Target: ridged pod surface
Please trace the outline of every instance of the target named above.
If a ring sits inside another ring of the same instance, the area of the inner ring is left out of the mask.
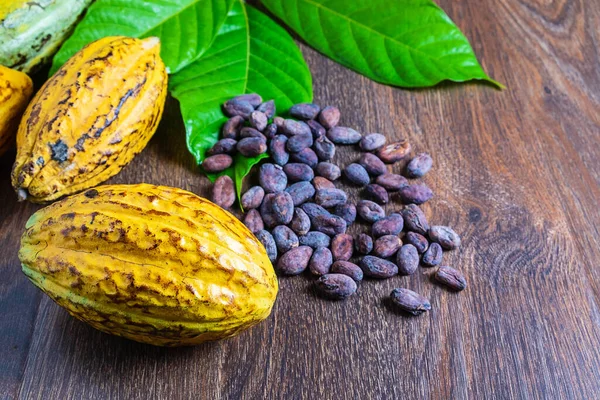
[[[193,345],[206,341],[230,337],[266,318],[270,314],[278,289],[277,278],[263,246],[247,228],[231,214],[209,201],[181,189],[142,184],[138,185],[106,185],[66,198],[36,212],[27,223],[19,254],[23,270],[32,282],[75,317],[102,331],[153,345],[170,346]]]
[[[69,34],[83,12],[93,0],[0,0],[0,64],[27,73],[33,72],[52,57]]]
[[[40,89],[23,115],[17,135],[17,156],[12,173],[12,183],[21,201],[27,199],[34,202],[47,202],[94,186],[116,174],[144,148],[154,133],[161,118],[167,91],[167,76],[165,67],[159,55],[160,45],[157,38],[138,39],[123,37],[106,37],[90,44],[74,55]]]
[[[0,65],[0,156],[9,148],[13,145],[14,139],[20,119],[27,105],[32,94],[33,87],[31,79],[27,75],[23,73]]]

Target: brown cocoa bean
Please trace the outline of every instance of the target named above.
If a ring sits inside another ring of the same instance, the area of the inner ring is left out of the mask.
[[[391,299],[394,304],[404,311],[416,316],[420,315],[425,312],[430,310],[431,306],[427,298],[416,293],[408,289],[402,288],[397,288],[392,291],[391,295]]]
[[[419,264],[419,254],[415,246],[411,244],[407,244],[402,246],[399,250],[397,254],[396,261],[399,271],[400,275],[409,275],[413,274],[416,270]]]
[[[208,173],[215,173],[220,172],[226,169],[232,165],[233,161],[232,157],[226,154],[218,154],[205,158],[202,164],[203,169]]]
[[[360,254],[366,255],[370,253],[372,251],[373,247],[373,239],[368,235],[364,233],[360,233],[362,234],[359,234],[355,241],[355,245],[357,252],[362,253]]]
[[[429,247],[429,243],[427,239],[422,235],[418,233],[409,231],[404,237],[405,238],[405,242],[411,244],[417,249],[418,253],[424,253],[427,249]]]
[[[230,208],[234,204],[235,200],[235,187],[232,179],[228,175],[224,175],[217,178],[213,186],[212,194],[212,198],[213,202],[221,207],[226,208]]]
[[[279,225],[272,230],[272,235],[274,239],[277,246],[278,252],[282,254],[286,252],[295,247],[299,247],[299,240],[297,236],[291,229],[284,225]]]
[[[303,149],[311,147],[313,144],[313,138],[311,132],[305,133],[290,136],[287,142],[286,147],[287,151],[291,153],[296,153],[302,151]]]
[[[310,220],[307,214],[300,208],[295,208],[294,211],[292,220],[290,223],[290,228],[298,235],[306,235],[310,230],[311,225]]]
[[[265,195],[264,189],[259,186],[254,186],[249,189],[242,195],[241,200],[241,204],[244,210],[254,209],[260,207]]]
[[[314,186],[316,190],[330,188],[335,188],[335,186],[332,182],[325,178],[324,177],[316,176],[313,180],[313,186]]]
[[[360,200],[357,206],[357,214],[364,220],[368,222],[373,223],[385,217],[385,211],[376,203],[372,201],[368,200]]]
[[[341,127],[337,126],[328,130],[326,134],[327,138],[336,144],[341,144],[345,145],[354,144],[358,143],[361,139],[362,135],[354,129],[346,127]]]
[[[345,233],[334,236],[331,242],[331,250],[334,260],[338,261],[339,260],[345,261],[349,260],[352,256],[353,252],[353,237],[350,235]]]
[[[282,133],[283,127],[285,123],[285,119],[281,117],[277,116],[275,117],[273,117],[273,123],[277,126],[280,133]]]
[[[223,126],[222,131],[222,137],[225,138],[233,139],[237,140],[239,137],[239,133],[244,123],[244,118],[238,115],[237,115],[227,120]]]
[[[432,168],[433,162],[431,156],[427,153],[420,153],[411,160],[407,165],[406,169],[406,173],[409,178],[420,178],[424,176]]]
[[[314,249],[317,249],[323,247],[329,247],[331,240],[329,236],[321,232],[312,231],[304,235],[299,237],[299,243],[304,246],[308,246]]]
[[[283,191],[286,187],[287,183],[287,177],[283,170],[281,166],[274,164],[266,163],[260,166],[259,173],[259,180],[260,186],[264,189],[266,193],[274,193]]]
[[[373,224],[372,229],[372,235],[376,238],[386,235],[399,235],[402,230],[404,226],[404,222],[402,216],[396,213],[393,213],[388,216],[377,221]]]
[[[255,233],[259,231],[264,230],[264,223],[260,214],[258,210],[254,209],[250,209],[246,214],[243,221],[244,225],[252,232]]]
[[[371,153],[364,153],[360,158],[358,163],[365,168],[369,175],[376,177],[384,174],[388,172],[385,164],[375,155]]]
[[[266,152],[267,150],[267,145],[264,139],[256,137],[248,137],[240,140],[237,144],[236,148],[239,153],[246,157],[255,157]]]
[[[426,252],[424,253],[422,258],[422,262],[424,266],[431,267],[439,265],[442,261],[443,255],[442,247],[438,243],[432,242]]]
[[[279,165],[282,166],[288,163],[290,156],[286,149],[286,146],[288,138],[283,135],[275,135],[269,144],[269,152],[274,162]]]
[[[355,221],[357,212],[356,207],[353,203],[345,203],[339,205],[334,208],[333,214],[342,217],[346,222],[348,227]]]
[[[254,106],[247,101],[237,99],[233,99],[229,100],[224,104],[223,108],[226,115],[230,117],[239,116],[243,117],[244,119],[248,119],[250,115],[254,110]]]
[[[287,176],[288,182],[311,181],[314,177],[314,172],[312,168],[305,164],[297,163],[289,163],[284,166],[283,169]]]
[[[290,109],[289,114],[293,117],[298,119],[307,120],[311,120],[315,118],[319,114],[320,108],[318,105],[311,103],[301,103],[293,105]]]
[[[356,264],[346,261],[341,260],[333,263],[331,267],[331,272],[346,275],[353,279],[354,281],[358,282],[362,281],[364,275],[362,270]]]
[[[252,94],[247,94],[239,95],[233,98],[233,100],[240,101],[244,101],[250,103],[253,107],[257,107],[262,103],[262,99],[260,95],[255,93],[250,93]]]
[[[389,201],[389,196],[387,191],[381,186],[377,184],[370,184],[366,186],[365,191],[366,197],[374,201],[379,204],[387,204]]]
[[[277,263],[277,271],[283,275],[297,275],[303,272],[307,267],[313,252],[313,249],[307,246],[300,246],[291,249],[282,255]]]
[[[431,189],[424,183],[417,183],[419,184],[414,184],[401,188],[398,193],[399,193],[401,201],[405,204],[415,204],[419,205],[424,203],[429,200],[433,197],[433,193]]]
[[[461,245],[461,240],[458,234],[454,230],[449,227],[445,226],[431,226],[428,232],[428,235],[431,240],[440,244],[442,248],[448,250],[452,250],[457,248]]]
[[[331,251],[325,247],[320,247],[315,249],[309,262],[309,269],[313,275],[320,276],[324,275],[329,273],[333,262]]]
[[[266,136],[256,129],[252,127],[243,127],[240,131],[240,136],[241,138],[245,138],[254,137],[259,138],[266,142]]]
[[[251,126],[261,132],[265,129],[268,123],[268,118],[264,112],[260,111],[254,111],[250,114],[249,121]]]
[[[369,175],[365,168],[359,164],[353,163],[349,165],[344,169],[344,175],[349,182],[353,184],[357,185],[361,187],[368,185],[370,181]]]
[[[410,153],[411,149],[410,143],[406,139],[401,141],[397,142],[386,145],[379,149],[376,153],[379,158],[385,163],[390,164],[394,163],[403,159]]]
[[[329,214],[331,215],[318,215],[311,219],[311,224],[315,230],[326,234],[331,236],[342,233],[345,233],[347,225],[345,220],[338,216]]]
[[[330,141],[327,137],[324,136],[315,140],[313,144],[313,149],[319,160],[325,161],[329,161],[334,157],[336,149],[334,143]]]
[[[440,283],[455,291],[461,291],[466,288],[467,284],[466,280],[463,274],[459,271],[455,269],[448,266],[440,266],[433,277]]]
[[[336,165],[329,162],[321,162],[316,165],[315,171],[317,175],[324,177],[331,181],[335,181],[341,176],[341,172],[340,168]]]
[[[302,134],[306,135],[310,135],[312,139],[312,133],[309,126],[304,122],[290,119],[286,119],[283,124],[282,133],[289,137]]]
[[[294,162],[303,163],[308,165],[312,168],[315,168],[318,163],[318,158],[316,154],[313,150],[309,148],[305,148],[299,152],[290,154],[290,159]]]
[[[314,203],[306,203],[301,206],[301,207],[311,219],[319,215],[329,215],[330,213],[324,208]]]
[[[236,151],[237,140],[226,138],[220,140],[211,148],[206,152],[206,156],[210,157],[211,156],[219,154],[226,154],[233,155]]]
[[[315,190],[311,183],[306,181],[294,183],[285,190],[288,194],[289,193],[295,206],[299,206],[312,198],[315,194]]]
[[[266,226],[270,228],[279,225],[286,225],[292,221],[294,206],[293,201],[290,195],[285,192],[280,192],[276,194],[270,193],[266,195],[260,208],[260,213]]]
[[[386,142],[386,137],[379,133],[371,133],[363,137],[359,143],[359,147],[364,151],[375,151],[384,146]]]
[[[360,266],[363,271],[364,276],[372,278],[382,279],[386,279],[398,274],[398,269],[397,265],[392,262],[373,256],[368,255],[364,256],[360,262]]]
[[[373,249],[372,254],[377,257],[384,258],[390,257],[394,255],[398,250],[401,247],[402,243],[399,237],[394,235],[384,235],[375,240]]]
[[[334,127],[338,124],[340,117],[340,112],[338,108],[333,106],[328,106],[323,108],[320,113],[318,117],[320,124],[327,129],[330,129]]]
[[[325,136],[326,132],[325,128],[315,120],[310,120],[305,122],[307,123],[307,124],[311,130],[314,139],[316,140],[321,139]]]
[[[276,113],[276,108],[274,100],[271,100],[264,102],[259,105],[256,110],[259,111],[263,112],[267,117],[269,119],[273,118]]]
[[[323,296],[333,300],[341,300],[350,296],[356,292],[357,288],[356,282],[349,276],[342,274],[334,274],[330,273],[322,276],[315,282],[316,289]]]
[[[375,183],[385,188],[389,192],[395,192],[401,189],[401,188],[409,185],[408,180],[404,177],[400,175],[391,173],[384,173],[386,174],[380,175],[376,178]]]
[[[347,199],[347,194],[343,191],[339,189],[321,189],[316,191],[315,200],[316,203],[326,208],[334,207],[338,205],[346,203]]]
[[[425,215],[421,208],[414,204],[408,204],[401,212],[406,228],[411,231],[424,235],[428,232],[430,228]]]
[[[273,123],[270,124],[269,123],[265,129],[264,129],[263,133],[266,138],[270,140],[271,139],[278,133],[278,129],[276,125]]]
[[[267,230],[261,230],[255,233],[256,238],[261,242],[264,247],[269,258],[272,263],[275,263],[278,254],[276,244],[272,236]]]

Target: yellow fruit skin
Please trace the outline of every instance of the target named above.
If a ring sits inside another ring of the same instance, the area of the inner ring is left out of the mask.
[[[13,145],[15,136],[20,119],[31,97],[33,89],[33,85],[31,79],[26,74],[0,65],[0,156],[9,148]]]
[[[90,44],[77,53],[47,81],[34,98],[23,115],[17,135],[17,156],[12,173],[12,183],[20,199],[27,199],[34,202],[47,202],[94,186],[116,174],[144,148],[154,133],[161,118],[167,91],[167,72],[159,55],[160,49],[158,38],[139,39],[120,37],[106,37]]]
[[[106,185],[66,198],[36,212],[27,223],[19,254],[23,270],[30,280],[73,316],[104,332],[155,345],[166,346],[194,345],[207,341],[229,337],[265,319],[270,313],[278,291],[277,278],[263,246],[239,220],[216,205],[187,191],[168,187],[142,184],[138,185]]]

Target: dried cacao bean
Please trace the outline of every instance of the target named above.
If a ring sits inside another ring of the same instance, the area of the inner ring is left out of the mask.
[[[307,246],[300,246],[291,249],[282,255],[277,263],[277,271],[284,275],[297,275],[303,272],[307,267],[313,252],[313,249]]]
[[[292,220],[290,223],[290,228],[298,235],[306,235],[310,230],[311,225],[310,220],[307,214],[300,208],[295,208]]]
[[[294,207],[293,200],[289,194],[285,192],[280,192],[275,194],[271,193],[266,195],[260,208],[260,213],[266,226],[271,228],[278,225],[286,225],[292,221]]]
[[[308,246],[314,249],[317,249],[323,247],[329,247],[331,240],[329,236],[321,232],[312,231],[304,235],[299,237],[299,243],[304,246]]]
[[[320,276],[324,275],[329,273],[333,262],[332,252],[326,247],[320,247],[315,249],[309,262],[309,269],[313,275]]]
[[[259,131],[263,131],[266,127],[268,123],[268,118],[264,112],[260,111],[253,111],[250,115],[249,119],[250,125]]]
[[[338,108],[333,106],[328,106],[323,108],[320,113],[318,117],[320,124],[327,129],[330,129],[334,127],[338,124],[340,117],[340,112]]]
[[[334,207],[342,204],[346,203],[347,199],[347,194],[343,191],[339,189],[321,189],[316,191],[315,200],[316,203],[326,208]]]
[[[388,172],[385,164],[375,155],[371,153],[364,153],[360,158],[358,163],[365,168],[369,175],[376,177],[384,174]]]
[[[275,100],[269,100],[269,101],[261,103],[257,108],[256,110],[259,111],[263,112],[267,117],[269,119],[273,118],[276,113],[276,107],[274,101]]]
[[[254,110],[254,106],[247,101],[242,100],[234,98],[234,99],[229,100],[224,104],[223,108],[226,115],[230,117],[239,116],[243,117],[244,119],[248,119],[250,115]]]
[[[458,234],[454,230],[449,227],[445,226],[431,226],[428,232],[428,235],[431,240],[440,244],[442,248],[448,250],[452,250],[457,248],[461,245],[461,240]]]
[[[291,153],[296,153],[301,151],[312,146],[313,144],[313,138],[310,132],[308,134],[304,133],[291,136],[289,138],[286,145],[286,149]]]
[[[303,181],[295,183],[288,187],[285,191],[290,194],[293,202],[294,206],[299,206],[312,198],[315,194],[315,190],[310,182]]]
[[[250,209],[246,214],[244,218],[243,222],[246,226],[251,232],[255,233],[259,231],[264,230],[264,223],[260,214],[257,209]]]
[[[335,144],[328,139],[327,137],[323,136],[323,137],[315,140],[313,144],[313,149],[319,160],[325,161],[329,161],[334,157],[335,153]]]
[[[369,200],[360,200],[357,206],[357,214],[364,220],[368,222],[373,223],[385,217],[385,211],[378,204],[373,202]]]
[[[375,240],[373,249],[372,254],[377,257],[384,258],[390,257],[394,255],[398,250],[401,247],[402,243],[399,237],[394,235],[384,235]]]
[[[331,267],[331,272],[346,275],[353,279],[354,281],[358,282],[362,281],[364,275],[362,270],[356,264],[346,261],[339,260],[333,263]]]
[[[423,265],[429,267],[433,267],[438,265],[441,263],[443,255],[442,247],[438,243],[432,242],[426,252],[423,254],[422,261]]]
[[[206,152],[206,156],[210,157],[211,156],[219,154],[226,154],[233,155],[236,151],[237,141],[229,138],[225,138],[220,140],[211,148]]]
[[[406,171],[407,176],[411,178],[420,178],[424,176],[432,168],[433,162],[431,156],[427,153],[421,153],[416,156],[407,164]]]
[[[240,136],[241,138],[245,138],[254,137],[259,138],[266,142],[266,136],[256,129],[252,127],[243,127],[240,131]]]
[[[399,271],[400,275],[409,275],[413,274],[416,270],[419,264],[419,254],[415,246],[411,244],[406,244],[401,247],[397,254],[396,261]]]
[[[341,300],[350,296],[356,292],[357,288],[356,282],[349,276],[341,274],[334,274],[330,273],[322,276],[314,283],[319,293],[327,298],[335,300]]]
[[[269,144],[269,152],[274,162],[279,165],[282,166],[288,163],[290,156],[286,149],[286,146],[288,139],[285,135],[275,135]]]
[[[349,260],[352,256],[353,252],[353,237],[350,235],[345,233],[334,236],[331,242],[331,250],[334,260],[338,261],[339,260],[345,261]]]
[[[359,147],[364,151],[375,151],[384,146],[386,142],[386,137],[379,133],[371,133],[363,137],[359,143]]]
[[[267,230],[261,230],[255,233],[256,238],[262,243],[271,262],[275,263],[278,254],[276,244],[272,236]]]
[[[331,181],[335,181],[341,176],[341,172],[340,168],[336,165],[329,162],[319,162],[315,169],[316,174],[325,178]]]
[[[233,98],[233,100],[239,101],[243,101],[247,102],[253,106],[253,107],[257,107],[262,103],[262,99],[260,95],[255,93],[250,93],[252,94],[247,94],[239,95]]]
[[[362,234],[359,234],[355,241],[355,245],[357,252],[362,253],[360,254],[366,255],[370,253],[372,251],[373,247],[373,239],[368,235],[364,233],[360,233]]]
[[[220,172],[226,169],[232,165],[233,161],[232,157],[226,154],[218,154],[205,158],[202,164],[203,169],[208,173],[213,173]]]
[[[325,178],[324,177],[316,176],[313,180],[313,186],[314,186],[316,190],[330,188],[335,188],[335,186],[332,182]]]
[[[255,157],[266,152],[267,150],[267,145],[264,139],[257,137],[248,137],[240,140],[237,144],[236,148],[239,153],[246,157]]]
[[[241,199],[241,203],[242,207],[246,210],[253,209],[260,207],[265,195],[264,189],[259,186],[254,186],[249,189],[242,195]]]
[[[282,167],[287,176],[288,182],[311,181],[314,177],[314,172],[312,168],[305,164],[297,163],[289,163]]]
[[[290,119],[286,119],[283,124],[283,128],[282,131],[285,135],[289,137],[301,134],[313,136],[309,126],[304,122]]]
[[[439,267],[434,276],[437,281],[442,284],[455,291],[461,291],[465,289],[467,285],[466,279],[463,274],[459,271],[455,269],[448,266]]]
[[[376,153],[379,158],[385,163],[390,164],[394,163],[403,159],[410,153],[411,149],[410,143],[406,139],[401,141],[397,142],[386,145],[379,149]]]
[[[365,168],[359,164],[353,163],[349,165],[344,169],[344,175],[348,181],[352,183],[361,187],[368,185],[370,181],[369,175]]]
[[[368,255],[364,256],[360,262],[360,266],[363,271],[364,276],[372,278],[382,279],[386,279],[398,274],[398,269],[397,265],[392,262],[373,256]]]
[[[386,235],[399,235],[402,230],[404,226],[404,222],[403,218],[400,214],[394,213],[388,216],[377,221],[373,224],[372,229],[372,235],[376,238]]]
[[[393,303],[403,310],[413,315],[417,316],[431,309],[431,306],[427,298],[416,293],[408,289],[402,288],[397,288],[392,291],[391,295],[391,299]]]
[[[381,175],[376,178],[375,183],[385,188],[389,192],[395,192],[401,189],[401,188],[409,185],[408,180],[404,177],[400,175],[391,173],[386,173]]]
[[[279,225],[273,229],[272,234],[273,237],[277,246],[278,252],[282,254],[290,250],[295,247],[299,247],[299,240],[297,236],[291,229],[284,225]]]
[[[408,204],[401,212],[407,230],[415,232],[423,235],[428,233],[430,227],[424,213],[421,208],[414,204]]]
[[[341,127],[337,126],[328,130],[326,135],[333,143],[338,144],[345,144],[345,145],[358,143],[361,139],[362,135],[354,129],[346,127]]]
[[[235,200],[235,187],[232,179],[228,175],[223,175],[216,179],[212,189],[212,198],[213,202],[221,207],[226,208],[230,208],[234,204]]]
[[[312,168],[315,168],[318,163],[318,158],[316,154],[313,150],[309,148],[305,148],[299,152],[290,154],[290,159],[294,162],[303,163],[308,165]]]
[[[427,185],[423,183],[419,183],[403,187],[399,191],[400,198],[403,203],[408,204],[415,204],[419,205],[424,203],[429,200],[433,197],[433,193]]]
[[[311,130],[314,139],[317,140],[321,139],[325,136],[326,132],[326,129],[320,124],[316,121],[314,120],[310,120],[305,122],[307,123],[307,124]]]
[[[418,253],[423,253],[429,248],[429,243],[427,239],[422,235],[418,233],[408,231],[404,237],[405,238],[405,242],[411,244],[417,249]]]
[[[261,166],[259,172],[259,183],[266,193],[274,193],[283,191],[286,187],[287,183],[287,177],[283,170],[281,166],[274,164],[266,163]]]
[[[238,115],[231,118],[223,125],[222,132],[222,137],[225,138],[233,139],[237,140],[239,137],[239,132],[242,127],[244,123],[244,118]]]
[[[318,231],[326,234],[331,236],[342,233],[345,233],[347,225],[345,220],[338,216],[329,214],[331,215],[318,215],[311,219],[311,223],[314,229]]]
[[[343,218],[346,222],[348,226],[352,224],[355,220],[357,215],[356,206],[352,203],[348,203],[341,204],[335,207],[333,213],[334,214]]]
[[[379,204],[387,204],[389,201],[389,196],[387,191],[381,186],[377,184],[370,184],[366,186],[365,191],[366,197],[374,201]]]
[[[320,108],[318,105],[311,103],[302,103],[294,105],[290,108],[289,113],[292,117],[299,119],[306,120],[311,120],[315,118],[319,114]]]

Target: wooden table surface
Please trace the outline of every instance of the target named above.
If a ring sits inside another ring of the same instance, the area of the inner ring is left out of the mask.
[[[281,278],[279,296],[269,320],[230,340],[179,349],[156,348],[103,334],[72,318],[38,290],[21,273],[17,252],[25,221],[40,206],[17,202],[8,180],[14,152],[0,158],[0,398],[73,399],[253,399],[272,398],[357,399],[361,398],[500,399],[600,399],[600,210],[600,34],[600,3],[596,1],[489,0],[439,2],[470,39],[486,71],[509,88],[503,92],[481,84],[443,84],[433,89],[405,90],[379,85],[340,66],[303,45],[302,50],[313,72],[316,103],[338,105],[343,113],[342,123],[365,132],[380,131],[392,139],[409,138],[416,150],[431,152],[436,168],[425,179],[437,196],[424,207],[431,221],[452,226],[463,236],[463,247],[447,255],[446,262],[465,272],[470,285],[458,295],[431,283],[424,268],[412,276],[362,282],[357,295],[344,302],[329,302],[314,296],[309,277]],[[175,186],[209,197],[209,183],[198,171],[185,147],[183,128],[176,101],[169,99],[165,117],[147,149],[110,182],[115,183],[145,182]],[[432,311],[415,319],[392,312],[385,299],[394,287],[408,287],[430,298]],[[345,166],[358,155],[352,148],[341,148],[335,160]],[[387,210],[400,208],[396,201]]]

